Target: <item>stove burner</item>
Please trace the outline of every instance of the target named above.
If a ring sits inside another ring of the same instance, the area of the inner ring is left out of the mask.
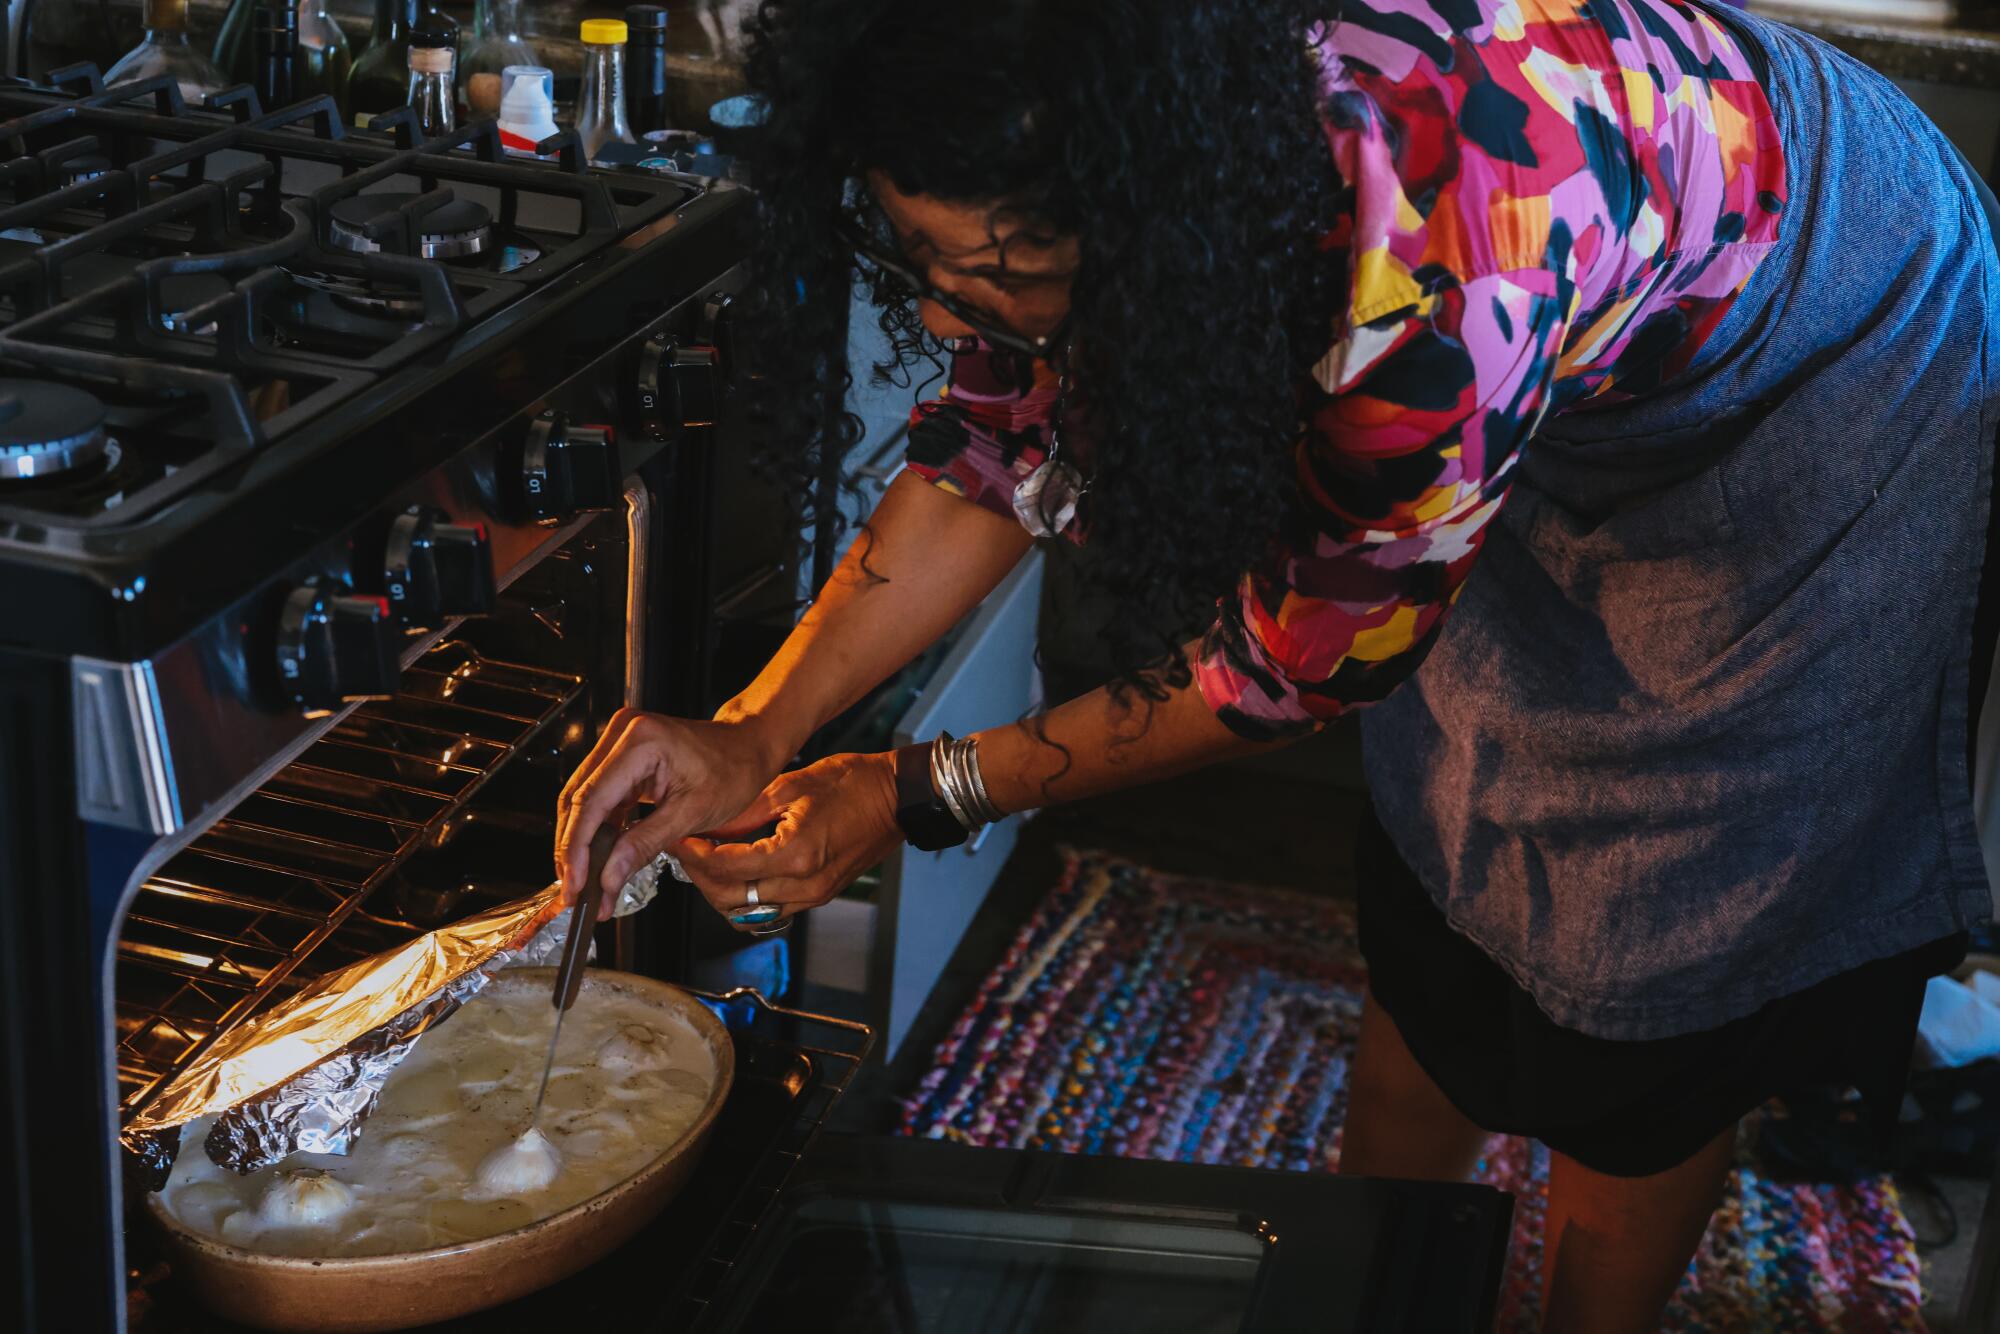
[[[460,198],[438,205],[419,217],[421,257],[446,260],[478,255],[486,249],[491,235],[491,213],[483,204]],[[331,239],[346,249],[365,253],[381,250],[381,244],[366,233],[369,224],[389,216],[419,196],[411,193],[387,192],[350,196],[331,205]]]
[[[109,158],[100,154],[84,154],[67,160],[60,165],[61,185],[68,186],[99,179],[109,174],[113,169],[113,163]]]
[[[105,428],[106,411],[102,403],[90,393],[64,385],[24,379],[0,379],[0,481],[17,481],[71,471],[104,457],[108,444]]]

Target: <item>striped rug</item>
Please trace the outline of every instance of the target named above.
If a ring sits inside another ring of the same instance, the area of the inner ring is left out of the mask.
[[[975,1144],[1311,1171],[1332,1171],[1338,1160],[1348,1058],[1356,1038],[1365,973],[1348,908],[1329,899],[1287,891],[1170,876],[1100,854],[1071,852],[1064,872],[955,1025],[903,1112],[902,1133]],[[1688,1331],[1921,1331],[1919,1265],[1911,1230],[1887,1178],[1849,1187],[1784,1184],[1765,1178],[1746,1155],[1731,1173],[1724,1202],[1670,1309],[1664,1329]],[[1548,1158],[1538,1144],[1497,1136],[1488,1146],[1478,1178],[1517,1196],[1515,1229],[1498,1328],[1535,1329]]]

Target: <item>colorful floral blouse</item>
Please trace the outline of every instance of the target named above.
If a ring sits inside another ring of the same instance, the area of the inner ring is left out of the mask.
[[[1255,738],[1296,733],[1386,694],[1416,670],[1454,600],[1507,493],[1515,461],[1545,415],[1588,400],[1637,395],[1686,367],[1777,237],[1786,181],[1777,128],[1749,63],[1725,28],[1698,7],[1670,0],[1353,0],[1319,37],[1328,141],[1348,199],[1332,242],[1348,253],[1350,294],[1327,351],[1300,392],[1305,428],[1296,454],[1304,515],[1267,566],[1248,572],[1204,640],[1196,677],[1206,699],[1232,729]],[[956,354],[945,395],[913,412],[907,466],[942,487],[1008,515],[1013,489],[1044,457],[1056,392],[1046,375],[1023,392],[974,343]]]

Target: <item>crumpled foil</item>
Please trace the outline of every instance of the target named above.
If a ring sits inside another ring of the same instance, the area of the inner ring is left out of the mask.
[[[127,1123],[122,1133],[131,1176],[148,1190],[163,1187],[178,1151],[181,1126],[204,1115],[216,1118],[203,1146],[213,1162],[242,1173],[257,1171],[299,1151],[344,1155],[353,1146],[387,1079],[424,1032],[446,1019],[505,967],[550,965],[560,958],[570,916],[561,910],[559,887],[553,885],[530,898],[496,908],[329,974],[270,1010],[227,1033],[171,1081]],[[633,875],[621,891],[611,916],[624,916],[650,903],[670,859],[663,855]]]

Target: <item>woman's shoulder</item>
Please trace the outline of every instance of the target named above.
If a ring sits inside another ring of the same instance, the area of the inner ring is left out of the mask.
[[[1390,292],[1536,268],[1560,273],[1592,299],[1697,239],[1706,246],[1726,230],[1722,213],[1781,175],[1775,130],[1749,60],[1719,20],[1682,0],[1345,0],[1338,18],[1315,33],[1329,146],[1351,197],[1342,242],[1356,255],[1356,279],[1389,268],[1409,282],[1374,286]],[[1735,230],[1743,241],[1768,240],[1776,221],[1759,214]],[[1356,291],[1355,323],[1372,318],[1367,292]]]

